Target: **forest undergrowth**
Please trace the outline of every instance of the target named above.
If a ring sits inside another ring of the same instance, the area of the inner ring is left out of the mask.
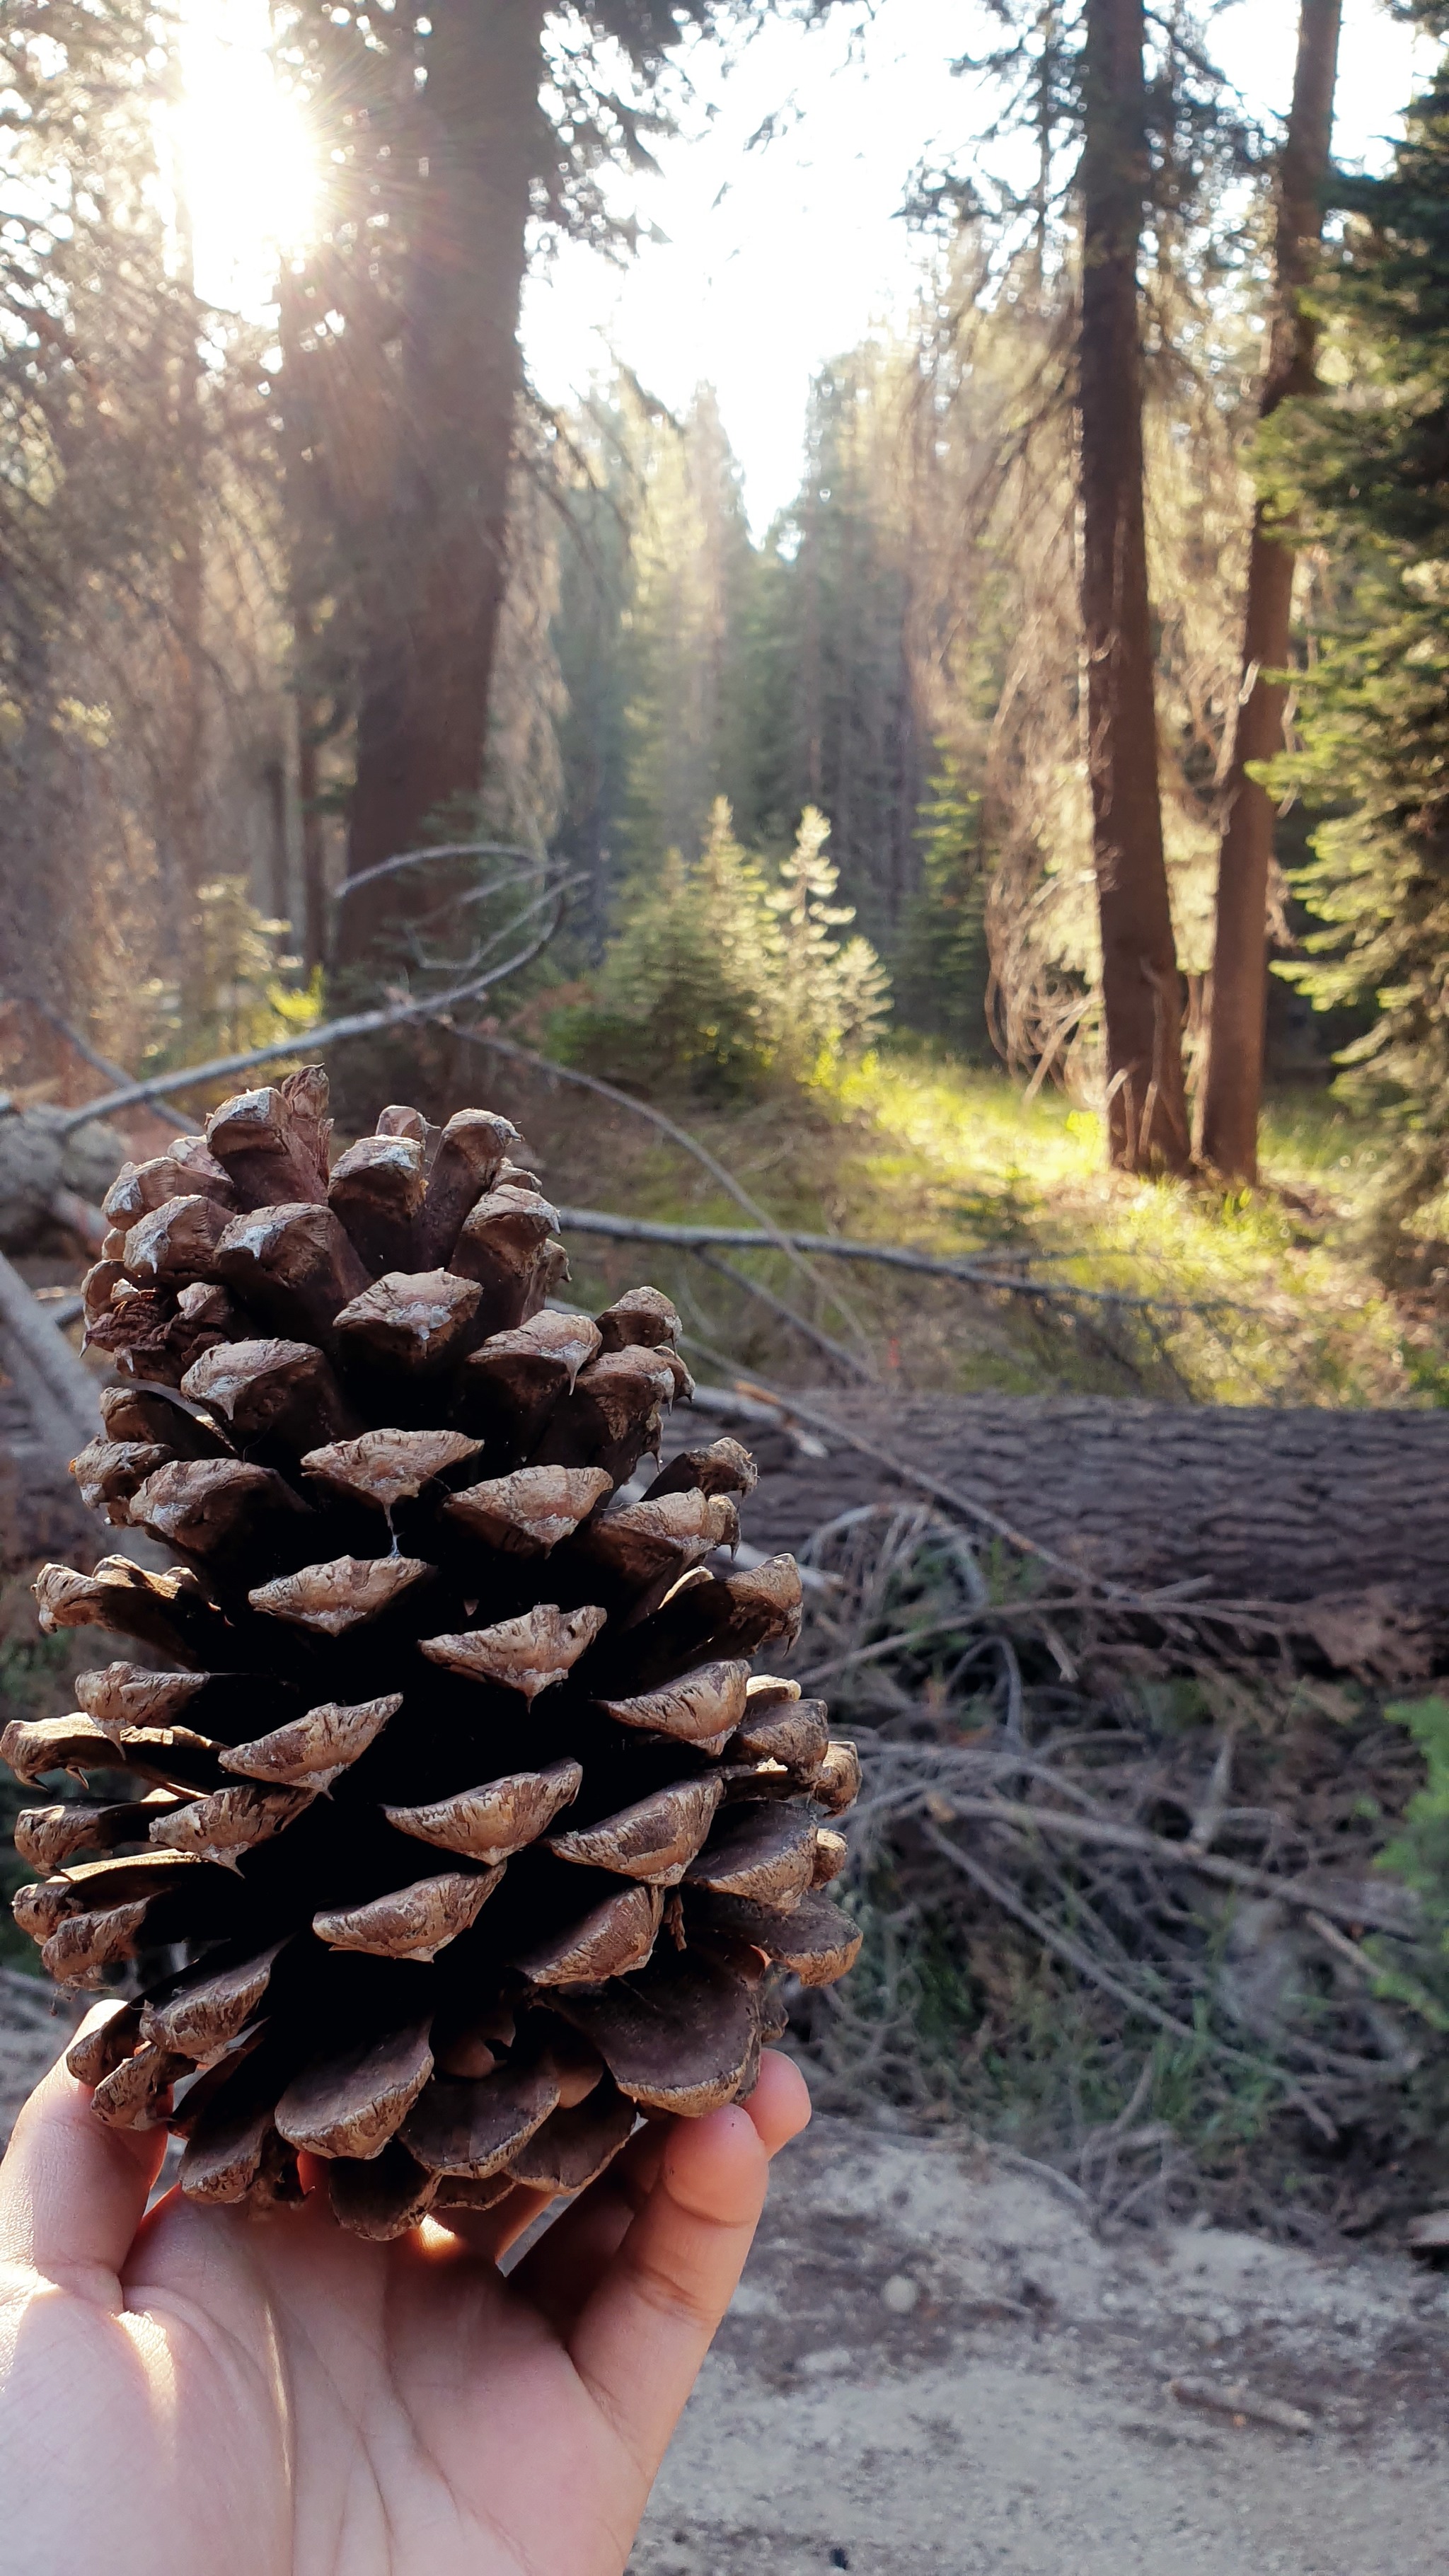
[[[925,1506],[884,1504],[819,1531],[802,1556],[817,1576],[793,1670],[856,1736],[864,1773],[842,1893],[866,1935],[856,1972],[842,1988],[798,1996],[793,2030],[823,2104],[909,2125],[963,2120],[1010,2151],[1048,2164],[1102,2221],[1211,2220],[1311,2242],[1391,2231],[1447,2195],[1444,2111],[1449,2085],[1448,1705],[1435,1697],[1405,1706],[1362,1678],[1304,1668],[1281,1641],[1174,1613],[1127,1617],[1000,1544],[982,1549]]]
[[[899,1045],[850,1063],[823,1063],[805,1086],[733,1106],[689,1105],[688,1128],[782,1228],[917,1248],[1015,1283],[998,1291],[836,1260],[815,1261],[813,1287],[776,1250],[731,1250],[723,1258],[840,1338],[844,1297],[884,1381],[963,1392],[1139,1394],[1167,1401],[1289,1405],[1419,1406],[1449,1400],[1449,1309],[1437,1281],[1392,1294],[1373,1271],[1367,1209],[1383,1149],[1382,1134],[1319,1091],[1291,1092],[1270,1107],[1261,1188],[1230,1194],[1193,1181],[1146,1182],[1104,1169],[1099,1118],[1050,1089],[1028,1098],[1005,1075],[965,1065],[941,1051]],[[578,1097],[483,1058],[489,1090],[524,1126],[554,1202],[680,1224],[740,1224],[740,1208],[704,1169],[630,1112],[606,1106],[580,1118]],[[712,1263],[650,1243],[649,1270],[679,1301],[705,1376],[719,1374],[708,1350],[782,1383],[821,1383],[832,1371],[814,1348]],[[638,1270],[642,1247],[573,1234],[569,1249],[581,1296]]]

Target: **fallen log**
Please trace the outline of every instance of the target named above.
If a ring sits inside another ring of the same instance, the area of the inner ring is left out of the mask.
[[[813,1438],[802,1444],[790,1434],[789,1397],[781,1399],[778,1434],[761,1423],[759,1389],[742,1401],[749,1442],[768,1469],[741,1516],[746,1539],[768,1551],[797,1546],[839,1514],[909,1490],[880,1461],[888,1453],[1087,1574],[1145,1591],[1185,1584],[1215,1599],[1313,1603],[1369,1594],[1434,1613],[1449,1613],[1449,1412],[1179,1407],[1129,1401],[813,1391],[799,1401]],[[670,1438],[688,1441],[688,1413],[680,1410]],[[710,1390],[710,1414],[723,1411],[725,1392]]]
[[[81,1544],[94,1543],[96,1525],[77,1503],[68,1475],[69,1459],[102,1429],[98,1398],[101,1381],[85,1364],[50,1310],[34,1297],[21,1273],[0,1253],[0,1364],[19,1405],[20,1432],[0,1421],[0,1548],[25,1555],[31,1546],[69,1545],[71,1521],[83,1533]],[[143,1531],[122,1528],[107,1534],[110,1550],[153,1568],[166,1563],[166,1553]]]

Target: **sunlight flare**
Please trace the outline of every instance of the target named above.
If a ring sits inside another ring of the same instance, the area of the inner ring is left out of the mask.
[[[269,20],[264,0],[192,0],[180,23],[180,94],[171,112],[171,138],[178,194],[190,216],[196,286],[206,301],[254,314],[272,302],[277,258],[305,239],[314,221],[318,187],[315,147],[302,107],[278,81],[268,50]]]

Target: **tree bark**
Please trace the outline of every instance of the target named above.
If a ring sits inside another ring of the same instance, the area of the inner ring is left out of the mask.
[[[1089,760],[1103,977],[1110,1161],[1129,1170],[1183,1170],[1190,1152],[1181,1056],[1181,1002],[1161,825],[1151,619],[1146,562],[1138,264],[1147,177],[1143,0],[1088,0],[1084,59],[1085,122],[1080,178],[1083,264],[1078,379],[1082,529],[1081,601],[1087,649]]]
[[[504,584],[508,484],[521,371],[517,333],[532,182],[544,158],[540,0],[435,0],[423,104],[427,166],[421,178],[402,347],[399,458],[383,574],[374,587],[358,717],[356,784],[349,826],[349,877],[420,844],[431,815],[480,790],[485,755],[488,695]],[[343,965],[373,957],[388,920],[407,908],[408,876],[368,887],[342,906],[337,956]]]
[[[1097,1573],[1137,1587],[1199,1578],[1205,1597],[1295,1602],[1386,1587],[1403,1599],[1449,1609],[1449,1414],[1443,1412],[1176,1406],[1086,1398],[924,1395],[889,1398],[834,1388],[809,1394],[812,1432],[821,1413],[982,1504],[1039,1543]],[[738,1430],[761,1464],[761,1482],[742,1509],[744,1538],[767,1550],[796,1547],[834,1515],[883,1496],[892,1502],[920,1501],[877,1463],[830,1437],[826,1458],[804,1457],[789,1434],[750,1421]],[[681,1407],[666,1431],[665,1455],[702,1437]]]
[[[1261,497],[1255,507],[1248,572],[1241,688],[1225,801],[1227,818],[1220,856],[1207,1062],[1203,1082],[1200,1146],[1203,1159],[1229,1180],[1255,1182],[1263,1069],[1267,978],[1267,899],[1275,812],[1268,790],[1247,774],[1249,764],[1271,760],[1282,751],[1286,682],[1278,676],[1288,664],[1295,559],[1291,531],[1269,520]],[[1301,0],[1294,90],[1280,169],[1274,255],[1274,308],[1260,416],[1267,419],[1283,400],[1314,389],[1316,325],[1301,302],[1322,233],[1322,189],[1329,162],[1342,0]]]

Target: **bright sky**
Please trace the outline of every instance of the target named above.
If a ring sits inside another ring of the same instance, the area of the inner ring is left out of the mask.
[[[713,47],[695,54],[696,103],[677,138],[659,148],[660,176],[617,183],[618,202],[633,204],[658,234],[624,270],[573,244],[530,281],[523,324],[528,365],[544,398],[563,403],[619,355],[670,408],[684,409],[701,379],[715,384],[757,532],[793,497],[799,477],[805,407],[812,373],[876,322],[906,309],[920,249],[895,214],[911,172],[923,158],[965,162],[982,113],[972,82],[948,76],[952,57],[991,40],[970,0],[880,0],[873,22],[853,37],[858,11],[845,5],[814,28],[771,22],[724,76]],[[195,223],[198,286],[209,298],[254,309],[266,300],[269,240],[305,227],[309,190],[304,141],[270,86],[265,0],[190,0],[183,62],[189,105],[180,141]],[[1335,142],[1340,160],[1378,162],[1399,124],[1411,83],[1412,39],[1374,0],[1346,0]],[[1217,57],[1256,110],[1284,108],[1291,89],[1298,0],[1231,0],[1216,28]],[[786,130],[750,153],[748,138],[774,112]]]

